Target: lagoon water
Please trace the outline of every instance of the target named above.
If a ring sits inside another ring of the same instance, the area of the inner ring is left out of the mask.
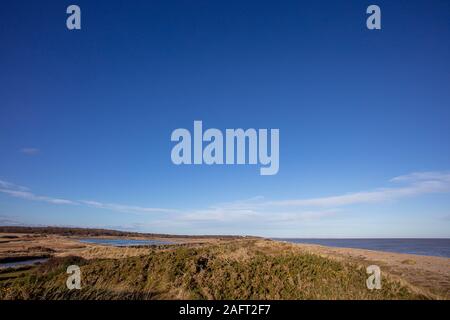
[[[45,262],[49,259],[47,258],[39,258],[37,259],[31,259],[27,260],[10,262],[0,263],[0,268],[8,268],[32,265]]]
[[[450,239],[323,239],[281,238],[273,239],[278,240],[295,243],[315,244],[334,247],[354,248],[399,253],[404,253],[421,255],[445,257],[450,258]]]
[[[160,240],[144,240],[122,239],[119,238],[115,239],[111,239],[89,238],[84,238],[82,239],[78,239],[80,242],[96,244],[116,246],[131,246],[154,245],[160,245],[173,244],[173,242]]]

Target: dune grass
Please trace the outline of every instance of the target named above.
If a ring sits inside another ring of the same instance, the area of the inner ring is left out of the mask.
[[[162,250],[158,249],[150,250],[146,255],[116,259],[95,259],[87,260],[77,257],[53,258],[43,265],[33,268],[14,279],[0,280],[0,299],[422,299],[427,297],[414,292],[408,287],[386,278],[382,278],[382,290],[367,290],[366,283],[367,275],[363,267],[349,263],[340,262],[308,253],[286,250],[270,241],[248,241],[234,241],[222,244],[210,244],[197,247],[175,247]],[[82,275],[82,289],[69,291],[65,284],[67,278],[66,267],[72,264],[80,265]]]

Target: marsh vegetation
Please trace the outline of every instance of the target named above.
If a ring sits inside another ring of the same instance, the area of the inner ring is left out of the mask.
[[[393,279],[384,278],[382,290],[368,290],[366,286],[367,275],[363,266],[347,262],[342,262],[298,250],[293,246],[266,240],[235,240],[219,244],[207,244],[188,246],[172,246],[147,250],[139,255],[122,258],[88,259],[74,256],[50,258],[46,263],[18,272],[14,270],[4,271],[0,277],[0,299],[423,299],[429,296]],[[68,290],[65,283],[67,278],[66,269],[71,264],[80,265],[82,277],[82,290]]]

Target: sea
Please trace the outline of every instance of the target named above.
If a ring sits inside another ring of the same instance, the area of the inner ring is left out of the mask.
[[[442,257],[450,258],[450,239],[423,239],[425,238],[415,239],[410,238],[404,239],[397,238],[391,239],[385,238],[381,239],[320,239],[316,238],[312,239],[302,238],[276,238],[272,240],[284,241],[294,243],[316,244],[320,245],[333,247],[354,248],[390,252]]]

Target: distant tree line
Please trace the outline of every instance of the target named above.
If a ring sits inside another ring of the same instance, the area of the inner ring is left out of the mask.
[[[0,226],[0,233],[17,233],[38,234],[51,235],[74,236],[104,236],[127,237],[143,237],[141,236],[149,237],[172,238],[207,238],[230,239],[235,239],[244,238],[244,236],[222,235],[175,235],[151,233],[143,233],[122,231],[105,229],[89,228],[58,227],[39,227],[17,226]]]

